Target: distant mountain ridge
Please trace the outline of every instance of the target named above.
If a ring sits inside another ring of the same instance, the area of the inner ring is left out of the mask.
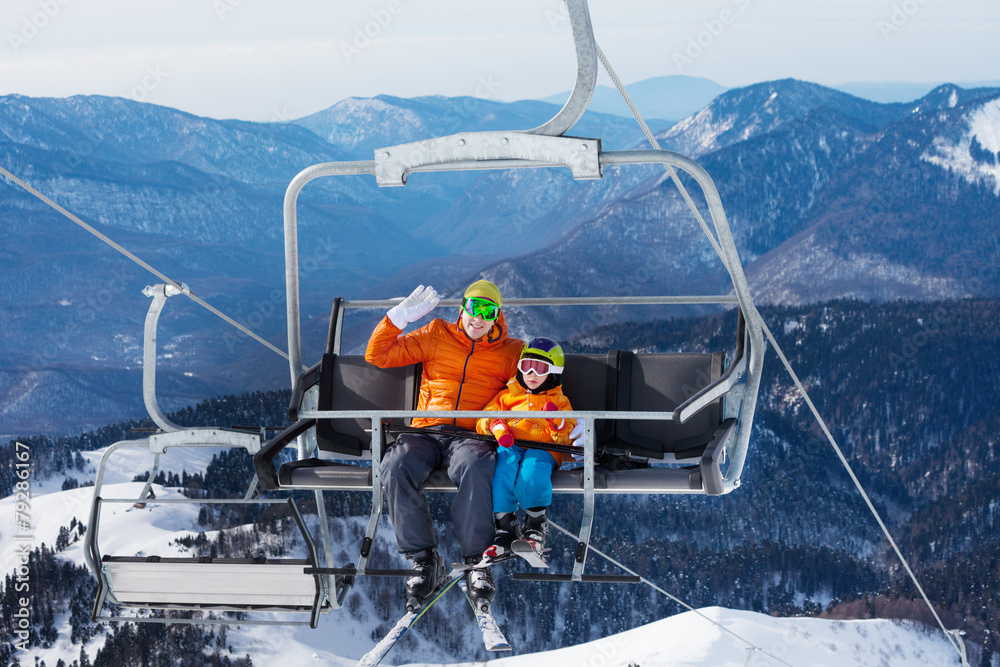
[[[306,128],[324,140],[350,154],[353,159],[370,159],[373,152],[377,148],[462,132],[509,130],[528,130],[542,124],[555,115],[561,105],[529,100],[511,103],[473,97],[455,97],[431,96],[405,99],[381,94],[373,98],[347,98],[327,109],[293,121],[294,125]],[[631,118],[623,119],[617,115],[604,113],[597,109],[589,108],[583,118],[572,130],[573,135],[599,137],[610,142],[608,149],[623,148],[642,139],[642,133]]]
[[[785,79],[726,91],[682,122],[657,132],[662,147],[691,154],[705,166],[719,189],[755,296],[762,303],[808,303],[846,296],[867,299],[932,299],[997,294],[998,173],[998,90],[941,86],[913,103],[881,105],[811,83]],[[316,162],[369,158],[373,148],[463,130],[535,127],[559,109],[539,101],[504,103],[474,98],[353,99],[289,124],[218,121],[118,98],[76,97],[58,100],[8,96],[0,98],[0,160],[7,168],[239,321],[285,348],[284,281],[281,211],[285,186],[298,171]],[[379,189],[361,178],[324,179],[308,186],[301,195],[299,223],[305,358],[318,357],[332,297],[379,298],[403,295],[432,276],[443,293],[455,295],[476,276],[488,277],[516,296],[708,293],[729,290],[727,277],[661,168],[607,168],[600,182],[576,182],[559,170],[414,175],[406,188]],[[0,255],[12,269],[0,288],[5,325],[0,332],[0,433],[61,432],[143,413],[138,388],[142,323],[148,303],[139,290],[157,281],[6,180],[0,182]],[[182,298],[171,300],[161,320],[161,382],[167,408],[221,393],[288,386],[285,361]],[[646,146],[641,134],[630,119],[588,112],[572,133],[603,138],[605,150]],[[515,334],[574,335],[580,323],[540,311],[511,318]],[[345,327],[346,350],[362,346],[375,314],[360,314]],[[606,309],[590,325],[658,314]],[[66,410],[58,397],[72,397]]]
[[[923,83],[887,81],[883,82],[850,82],[833,85],[837,90],[878,103],[885,103],[908,102],[923,97],[932,90],[948,83],[947,81],[939,81],[935,83]],[[966,89],[983,88],[995,88],[1000,87],[1000,80],[967,82],[957,81],[949,82]]]
[[[654,119],[676,122],[696,112],[728,89],[724,86],[707,79],[682,75],[672,75],[652,78],[626,85],[626,90],[640,112],[647,120]],[[600,85],[596,87],[589,106],[590,110],[631,118],[631,113],[617,88]],[[543,98],[544,102],[561,105],[569,98],[570,90]]]
[[[977,163],[971,158],[971,133],[991,137],[1000,131],[1000,117],[992,114],[1000,89],[965,90],[943,85],[924,98],[905,105],[878,105],[812,84],[787,79],[728,91],[698,113],[673,127],[659,138],[661,146],[696,156],[717,184],[756,299],[766,303],[803,303],[846,296],[873,300],[944,298],[981,294],[995,295],[1000,261],[997,242],[1000,223],[996,190],[1000,177],[986,149]],[[553,246],[524,257],[512,258],[480,273],[511,293],[537,295],[534,286],[543,285],[553,293],[596,294],[712,293],[729,289],[729,280],[670,181],[662,175],[644,182],[627,196],[618,199]],[[544,316],[528,320],[526,329],[570,334],[567,327]],[[612,246],[616,256],[641,259],[624,270],[603,260]],[[934,161],[935,147],[958,142],[949,159]],[[601,316],[609,323],[629,316],[616,308]],[[586,266],[586,271],[564,272],[562,266]]]
[[[641,80],[626,85],[626,89],[640,111],[647,119],[668,120],[675,122],[695,113],[708,104],[716,97],[730,89],[712,80],[684,75],[670,75]],[[955,82],[940,81],[933,83],[894,81],[872,82],[849,82],[834,84],[817,84],[872,102],[882,104],[905,103],[922,98],[939,86],[953,84],[965,89],[988,88],[1000,88],[1000,80],[993,81]],[[631,118],[631,113],[625,104],[618,90],[607,85],[598,85],[595,90],[589,108],[595,111]],[[545,97],[541,101],[561,105],[568,99],[570,92],[565,91]]]

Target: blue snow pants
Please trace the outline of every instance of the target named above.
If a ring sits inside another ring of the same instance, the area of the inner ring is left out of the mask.
[[[495,474],[493,478],[493,513],[515,512],[519,504],[522,509],[550,506],[552,499],[552,486],[551,477],[556,465],[556,460],[549,452],[535,449],[526,450],[516,446],[498,448]]]

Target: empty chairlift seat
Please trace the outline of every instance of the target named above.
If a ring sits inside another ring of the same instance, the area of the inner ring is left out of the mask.
[[[673,411],[703,388],[720,378],[723,372],[724,352],[702,354],[640,354],[624,351],[619,353],[618,372],[618,398],[627,411]],[[700,457],[722,420],[721,400],[715,400],[684,422],[655,420],[618,420],[615,434],[617,442],[637,454],[661,459],[665,457],[681,460]]]
[[[686,467],[659,467],[617,474],[607,484],[622,491],[639,490],[648,485],[664,492],[699,492],[715,496],[723,493],[722,463],[726,446],[736,434],[737,419],[724,419],[724,395],[710,401],[683,421],[679,420],[680,410],[709,386],[720,381],[725,371],[725,356],[723,352],[670,354],[662,353],[639,354],[623,350],[618,358],[618,410],[626,412],[674,412],[674,420],[619,419],[614,424],[614,444],[632,455],[645,456],[666,461],[692,464]]]
[[[371,420],[364,418],[300,419],[266,443],[254,457],[254,463],[262,487],[266,489],[291,488],[313,488],[337,490],[349,490],[371,488],[371,473],[369,468],[345,464],[327,459],[310,458],[284,463],[275,475],[274,459],[283,449],[308,430],[314,427],[318,450],[343,459],[360,458],[371,452]],[[324,411],[389,410],[413,410],[416,406],[420,375],[420,365],[383,369],[373,366],[360,356],[340,355],[329,352],[324,354],[321,362],[301,375],[293,391],[289,414],[294,421],[301,409],[304,395],[312,386],[318,386],[318,409]]]
[[[97,548],[99,514],[102,500],[97,497],[94,506],[88,545],[95,564],[99,564],[99,585],[92,614],[93,621],[105,620],[101,613],[105,600],[130,608],[144,609],[245,612],[293,612],[310,614],[310,627],[317,627],[319,614],[331,610],[322,578],[318,575],[305,573],[306,568],[317,568],[316,548],[293,501],[288,502],[309,552],[309,557],[304,559],[282,558],[233,558],[134,556],[101,556]],[[112,617],[111,620],[131,620]]]

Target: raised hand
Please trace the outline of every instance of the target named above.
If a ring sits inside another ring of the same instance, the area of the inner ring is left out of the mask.
[[[430,286],[419,285],[412,293],[388,311],[387,315],[394,326],[403,330],[408,324],[421,318],[430,312],[439,303],[440,298],[435,289]]]

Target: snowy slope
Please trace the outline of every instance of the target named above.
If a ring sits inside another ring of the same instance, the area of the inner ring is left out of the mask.
[[[169,512],[152,510],[164,506],[151,504],[142,509],[133,509],[130,504],[109,503],[103,507],[101,544],[112,548],[117,555],[151,554],[172,555],[179,553],[175,548],[168,548],[169,542],[183,535],[183,531],[196,527],[198,506],[172,505]],[[61,492],[61,479],[35,479],[31,482],[30,515],[32,546],[54,545],[61,527],[68,526],[73,518],[89,525],[94,489],[88,486]],[[132,481],[134,476],[148,470],[152,464],[152,456],[142,450],[127,449],[114,453],[105,472],[103,497],[138,497],[145,484]],[[212,447],[185,451],[183,459],[178,452],[169,452],[162,457],[160,469],[166,472],[203,472],[217,450]],[[16,545],[9,537],[7,528],[14,525],[14,515],[17,496],[0,498],[0,571],[9,572],[14,566]],[[81,542],[64,551],[61,555],[79,565],[86,565]],[[182,498],[178,489],[152,485],[157,498]],[[82,453],[83,458],[95,466],[88,473],[94,474],[98,462],[106,450]]]
[[[597,641],[535,654],[497,658],[488,663],[500,667],[551,667],[555,665],[669,667],[735,667],[789,664],[798,667],[819,667],[847,665],[878,667],[906,667],[955,664],[956,652],[940,633],[930,634],[912,625],[883,620],[843,621],[803,618],[776,618],[756,613],[713,607],[692,612],[688,612]],[[277,667],[289,664],[327,666],[354,665],[354,656],[346,660],[325,646],[323,626],[316,632],[300,631],[291,633],[254,630],[230,632],[235,654],[250,653],[257,667]],[[390,654],[390,664],[431,667],[431,663],[409,663],[404,654]],[[482,662],[459,662],[454,665],[471,666]]]
[[[968,113],[964,120],[966,127],[964,132],[958,137],[937,136],[930,148],[921,156],[923,160],[957,174],[970,183],[981,183],[992,190],[996,195],[1000,195],[1000,163],[997,158],[1000,153],[1000,99],[995,99],[984,103]]]

